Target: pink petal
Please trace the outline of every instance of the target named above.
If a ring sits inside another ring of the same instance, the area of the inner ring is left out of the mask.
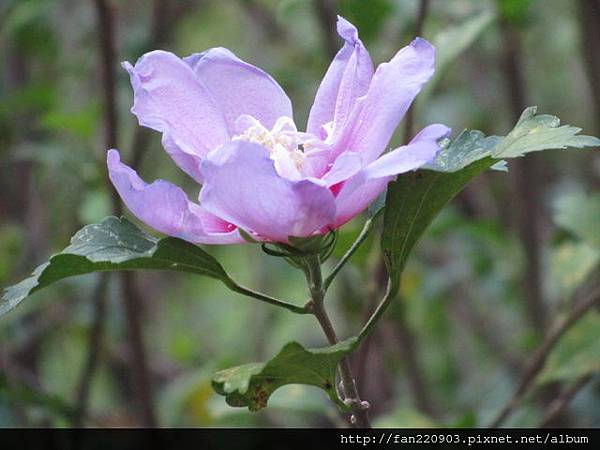
[[[208,90],[198,79],[189,65],[172,53],[161,51],[153,51],[142,56],[133,67],[128,61],[122,64],[129,73],[134,92],[134,103],[131,110],[138,118],[140,124],[163,133],[163,146],[183,170],[198,181],[201,180],[198,169],[200,160],[206,153],[227,141],[229,137],[224,116]]]
[[[329,140],[333,139],[345,126],[357,99],[366,93],[373,74],[373,65],[369,54],[359,38],[357,28],[345,19],[338,16],[337,29],[338,33],[345,41],[344,45],[334,58],[320,85],[308,120],[307,131],[324,139],[325,135],[322,127],[330,122],[334,122]]]
[[[197,204],[190,201],[185,193],[178,187],[164,180],[157,180],[150,184],[145,183],[133,169],[121,163],[119,152],[115,150],[110,150],[107,155],[107,160],[110,179],[124,202],[132,213],[140,220],[156,230],[167,235],[181,238],[193,243],[218,244],[227,244],[244,242],[237,229],[229,223],[222,220],[206,211]]]
[[[435,49],[430,43],[423,39],[417,37],[412,43],[399,51],[390,62],[379,65],[373,77],[367,93],[363,98],[359,99],[359,104],[355,110],[342,139],[332,153],[334,157],[341,152],[348,150],[361,153],[366,162],[374,161],[384,150],[391,138],[398,124],[403,117],[413,100],[433,74],[434,70]]]
[[[385,154],[367,166],[364,170],[368,179],[378,178],[392,176],[412,170],[416,169],[433,160],[440,149],[437,141],[442,138],[446,137],[450,132],[449,128],[440,124],[434,124],[425,128],[419,133],[415,137],[408,145],[400,147],[392,151]]]
[[[328,187],[332,186],[346,180],[356,174],[363,168],[363,164],[361,156],[358,153],[347,152],[342,154],[338,157],[329,171],[321,178],[323,182],[325,182]]]
[[[291,102],[282,88],[271,76],[264,71],[240,59],[230,51],[224,48],[214,48],[202,53],[193,55],[185,59],[197,76],[208,89],[223,112],[230,134],[235,134],[235,123],[239,116],[246,114],[254,117],[264,126],[269,129],[273,127],[277,119],[283,116],[293,118]]]
[[[437,141],[445,137],[450,133],[450,129],[444,125],[434,124],[423,129],[408,145],[400,147],[384,155],[365,167],[352,177],[343,183],[336,198],[336,219],[334,227],[337,228],[350,220],[363,211],[386,189],[387,185],[396,175],[410,171],[415,170],[434,159],[440,149]]]
[[[393,176],[369,179],[363,170],[344,183],[341,188],[336,198],[336,217],[333,229],[338,228],[352,219],[363,211],[386,189],[387,185],[394,177]]]
[[[334,199],[332,193],[324,186],[312,180],[291,181],[278,175],[267,149],[259,145],[243,141],[234,141],[210,153],[202,163],[202,171],[205,181],[200,196],[203,207],[214,214],[263,239],[287,243],[289,236],[306,237],[328,226],[333,220],[335,213]]]

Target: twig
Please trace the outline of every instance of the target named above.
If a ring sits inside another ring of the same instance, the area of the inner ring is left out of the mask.
[[[438,417],[438,413],[435,408],[431,400],[427,386],[427,378],[422,366],[419,356],[416,337],[407,320],[404,305],[402,299],[398,297],[398,312],[393,318],[395,325],[394,330],[400,345],[400,349],[406,363],[407,379],[412,397],[418,411],[430,417],[434,418]]]
[[[100,64],[103,100],[104,147],[111,148],[117,148],[118,116],[116,102],[116,82],[114,74],[114,64],[116,60],[114,37],[114,26],[112,12],[106,0],[93,0],[95,5],[97,18],[98,34],[98,42],[100,54]],[[122,213],[122,208],[119,196],[111,189],[111,196],[113,212],[119,217]]]
[[[88,414],[89,396],[90,389],[94,374],[98,364],[102,345],[102,338],[104,334],[104,327],[106,319],[106,293],[108,285],[109,273],[102,273],[98,281],[92,297],[92,301],[94,306],[92,327],[89,334],[87,358],[79,379],[75,402],[75,413],[73,417],[73,428],[79,428],[84,424]]]
[[[429,10],[429,0],[420,0],[419,6],[415,28],[415,36],[421,36],[423,33],[424,24]],[[410,140],[414,132],[415,110],[415,100],[409,108],[404,118],[405,124],[404,139],[407,144]]]
[[[421,366],[414,346],[415,338],[406,321],[402,312],[397,321],[397,334],[405,352],[405,356],[407,359],[409,380],[411,384],[415,402],[421,411],[431,416],[435,415],[433,408],[426,394],[426,390],[423,384],[423,380]],[[380,318],[390,305],[392,301],[396,296],[392,288],[391,282],[389,279],[383,298],[363,327],[359,335],[359,341],[363,342],[370,334]],[[415,29],[415,35],[421,35],[429,8],[429,0],[420,0]],[[414,102],[409,109],[405,117],[405,141],[408,142],[413,133],[414,119]],[[385,263],[380,256],[376,269],[376,279],[383,278],[378,274],[386,274]]]
[[[152,19],[147,48],[150,50],[160,46],[167,40],[169,33],[169,24],[171,21],[170,12],[168,6],[168,0],[155,0],[153,6]],[[150,145],[151,135],[151,131],[143,127],[139,126],[134,129],[131,147],[131,156],[132,166],[139,170],[141,166],[144,157]]]
[[[330,58],[333,58],[336,54],[338,50],[338,40],[336,32],[337,11],[336,2],[335,0],[313,0],[314,7],[320,27],[325,51]]]
[[[376,262],[377,266],[377,270],[373,271],[373,275],[369,277],[369,285],[367,288],[367,306],[363,314],[364,316],[361,322],[366,322],[379,303],[379,297],[381,289],[381,285],[385,283],[387,279],[387,271],[380,258]],[[368,368],[367,365],[371,351],[371,347],[375,340],[375,334],[366,337],[361,343],[354,356],[354,365],[357,369],[357,376],[358,376],[360,392],[364,392],[363,386],[366,382]]]
[[[541,423],[537,428],[546,428],[552,426],[552,424],[561,414],[564,410],[579,392],[583,388],[589,383],[592,378],[592,374],[588,374],[581,377],[569,388],[565,390],[562,394],[551,403],[548,408]]]
[[[333,326],[324,307],[324,294],[320,263],[318,255],[314,255],[306,258],[306,269],[307,279],[311,296],[311,302],[309,302],[310,311],[315,317],[319,323],[330,344],[334,345],[339,342]],[[352,372],[348,358],[346,356],[340,361],[339,370],[342,381],[345,400],[352,412],[351,423],[360,428],[369,428],[371,427],[368,415],[369,404],[361,400]]]
[[[13,123],[11,130],[14,134],[11,138],[5,134],[0,140],[13,144],[16,157],[8,163],[0,176],[4,180],[11,182],[7,184],[1,183],[0,208],[1,210],[5,199],[11,207],[13,218],[22,224],[24,247],[20,257],[14,261],[12,270],[23,272],[32,261],[38,261],[47,249],[49,240],[47,236],[47,203],[41,194],[34,161],[27,157],[19,157],[19,153],[27,147],[28,140],[35,139],[35,122],[31,112],[17,109],[11,113]],[[9,35],[5,40],[7,45],[2,45],[2,51],[5,62],[2,68],[5,72],[2,83],[7,92],[16,92],[27,87],[30,82],[30,58],[23,54],[18,43]],[[43,341],[43,335],[37,335],[23,343],[15,355],[16,363],[37,377],[40,353],[40,345]],[[37,310],[24,315],[21,320],[22,325],[34,324],[43,319],[44,312]],[[15,414],[25,426],[29,423],[28,410],[15,402],[14,407]],[[5,211],[0,210],[0,217],[4,219],[10,219]],[[4,341],[0,346],[4,346]]]
[[[92,296],[92,300],[94,308],[92,325],[89,334],[87,358],[80,376],[75,395],[75,407],[77,412],[73,418],[73,427],[81,427],[87,419],[89,405],[89,393],[94,375],[98,365],[102,339],[104,332],[106,317],[106,296],[109,274],[102,274]],[[110,65],[114,61],[113,28],[110,13],[102,2],[96,1],[95,3],[99,32],[99,45],[100,49],[104,104],[103,118],[104,134],[104,147],[113,149],[117,144],[117,114],[115,98],[115,83]],[[113,193],[111,196],[113,211],[120,215],[121,209],[119,199]],[[98,158],[98,166],[102,165],[103,155]]]
[[[359,388],[359,392],[365,392],[367,384],[366,380],[369,378],[368,369],[369,356],[373,353],[372,347],[377,345],[372,345],[375,337],[374,335],[370,335],[363,341],[353,357],[353,365],[356,369],[357,379],[357,387]]]
[[[527,311],[531,323],[538,334],[543,335],[547,325],[547,314],[541,286],[540,235],[541,198],[540,189],[542,177],[539,176],[539,164],[534,154],[515,160],[513,170],[516,186],[517,215],[519,232],[525,254],[526,261],[523,282],[525,288]],[[501,24],[503,44],[502,67],[509,98],[512,119],[516,122],[526,106],[525,81],[521,54],[522,50],[520,31],[504,19]]]
[[[594,115],[596,119],[596,131],[600,133],[600,0],[577,0],[581,33],[580,39],[585,63],[587,76],[591,92],[591,98]],[[600,188],[600,177],[595,173],[593,160],[584,162],[584,169],[587,177],[595,188]],[[595,152],[590,152],[588,158],[596,158]]]
[[[142,326],[140,313],[140,309],[142,302],[135,280],[133,272],[123,271],[120,275],[122,285],[124,306],[127,323],[128,339],[131,351],[131,368],[133,373],[134,389],[136,391],[142,416],[142,422],[146,427],[155,428],[157,425],[156,415],[154,409],[152,390],[152,381],[143,341]]]
[[[143,425],[149,427],[155,427],[157,423],[152,400],[151,380],[144,350],[139,313],[140,309],[140,298],[136,287],[133,273],[123,271],[120,275],[122,293],[132,358],[131,364]],[[94,0],[98,22],[98,34],[101,60],[102,84],[104,99],[104,119],[106,146],[110,148],[117,147],[117,129],[118,119],[116,103],[116,89],[115,70],[117,66],[114,37],[114,24],[113,15],[109,5],[106,0]],[[112,189],[112,197],[113,211],[117,216],[123,212],[118,194]]]
[[[288,30],[281,25],[273,13],[271,9],[261,2],[254,0],[241,0],[241,4],[249,17],[256,22],[262,32],[270,39],[274,41],[280,41],[288,38]]]
[[[569,329],[593,307],[598,304],[600,297],[600,288],[596,288],[587,298],[576,306],[567,317],[558,323],[547,335],[542,344],[534,354],[518,385],[517,389],[495,419],[490,423],[489,428],[495,428],[501,426],[504,422],[516,409],[527,393],[542,370],[549,355],[556,345]]]
[[[458,319],[464,322],[469,330],[474,333],[503,364],[513,373],[518,374],[521,367],[521,363],[520,358],[510,352],[506,347],[506,338],[501,331],[500,324],[496,321],[492,315],[485,315],[485,312],[479,310],[477,306],[466,293],[464,288],[461,293],[456,289],[454,297]]]
[[[150,31],[149,47],[159,46],[165,42],[168,36],[170,17],[170,12],[168,6],[168,0],[154,0],[152,16],[152,21]]]

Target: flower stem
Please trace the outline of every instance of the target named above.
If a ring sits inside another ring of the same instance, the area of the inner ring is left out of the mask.
[[[310,310],[319,323],[330,344],[333,345],[339,342],[334,328],[325,309],[323,300],[324,300],[325,291],[322,280],[321,267],[318,255],[312,255],[305,258],[307,279],[311,296]],[[361,401],[355,381],[353,376],[348,358],[346,357],[341,360],[339,367],[340,376],[342,383],[345,403],[349,406],[352,412],[351,423],[360,428],[371,428],[368,416],[368,403]]]

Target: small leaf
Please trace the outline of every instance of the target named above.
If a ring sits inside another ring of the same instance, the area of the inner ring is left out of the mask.
[[[537,107],[530,107],[525,110],[513,130],[505,137],[491,136],[487,137],[480,131],[463,131],[451,144],[446,144],[436,159],[422,170],[401,176],[389,186],[386,200],[382,245],[392,283],[392,294],[398,289],[401,275],[410,252],[425,230],[439,213],[446,203],[459,193],[473,178],[504,159],[522,156],[527,153],[547,149],[573,147],[600,146],[600,139],[590,136],[576,135],[581,129],[567,125],[560,126],[559,118],[548,115],[535,115]]]
[[[159,240],[149,235],[124,218],[108,217],[98,224],[88,225],[76,233],[71,240],[71,244],[61,252],[51,257],[49,261],[36,268],[30,277],[13,286],[6,289],[0,303],[0,316],[11,310],[32,293],[55,282],[68,277],[100,271],[125,270],[130,269],[165,270],[194,273],[226,281],[229,277],[219,263],[211,256],[198,247],[180,239],[170,237]]]
[[[549,356],[546,364],[538,380],[539,384],[561,380],[573,380],[586,375],[600,372],[600,338],[600,314],[592,311],[582,318],[561,340]]]
[[[346,408],[344,404],[338,397],[336,387],[336,369],[342,358],[353,350],[358,342],[355,337],[329,347],[314,349],[307,349],[295,341],[286,344],[283,348],[273,359],[266,363],[253,363],[235,367],[217,372],[212,379],[213,387],[218,394],[225,396],[228,405],[238,407],[247,407],[251,411],[256,411],[266,407],[269,398],[274,391],[283,385],[298,384],[315,386],[324,390],[332,400],[342,408]]]

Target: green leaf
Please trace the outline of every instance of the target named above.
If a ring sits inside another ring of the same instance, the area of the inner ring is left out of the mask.
[[[500,142],[503,138],[496,136],[492,136],[486,137],[481,131],[475,130],[463,130],[450,144],[447,142],[441,142],[442,149],[436,158],[431,162],[422,167],[439,172],[456,172],[479,160],[483,159],[490,156],[492,151]]]
[[[562,380],[573,380],[586,375],[600,372],[600,338],[600,314],[592,311],[582,318],[561,340],[549,356],[546,364],[538,380],[539,384]]]
[[[560,196],[556,202],[554,220],[561,227],[571,232],[577,237],[593,247],[600,248],[600,234],[598,231],[600,228],[600,193],[588,195],[582,192],[576,192]]]
[[[454,197],[475,177],[504,159],[522,156],[527,153],[547,149],[573,147],[600,146],[600,140],[594,137],[577,135],[580,129],[566,125],[560,126],[560,120],[552,115],[535,115],[537,107],[530,107],[525,110],[513,130],[505,137],[492,136],[486,137],[481,131],[463,131],[452,143],[443,143],[443,149],[435,160],[420,171],[400,176],[388,189],[385,209],[382,245],[392,283],[392,293],[396,292],[399,286],[401,274],[411,251],[428,226],[440,212],[444,205]]]
[[[442,142],[442,150],[434,161],[424,166],[424,168],[443,172],[455,172],[466,167],[472,163],[489,156],[500,161],[504,159],[519,157],[531,152],[554,149],[593,147],[600,146],[600,139],[592,136],[578,135],[582,128],[565,125],[560,126],[560,119],[550,115],[536,115],[537,107],[526,108],[512,131],[506,137],[494,136],[487,137],[479,130],[465,130],[456,137],[452,143]]]
[[[346,409],[344,403],[339,399],[336,389],[336,370],[340,360],[354,349],[357,343],[357,338],[352,338],[329,347],[314,349],[307,349],[296,342],[290,342],[272,359],[266,363],[253,363],[235,367],[217,372],[213,377],[212,381],[213,387],[218,394],[225,396],[228,405],[238,407],[246,407],[253,412],[266,407],[269,398],[274,391],[283,385],[298,384],[315,386],[324,390],[333,402]]]
[[[446,204],[450,200],[459,192],[476,176],[483,172],[491,166],[494,161],[490,158],[485,158],[455,173],[434,172],[429,170],[419,171],[401,176],[389,186],[384,214],[384,228],[382,238],[382,245],[392,283],[392,293],[399,288],[400,276],[412,249],[426,229]]]
[[[537,115],[537,107],[529,107],[522,114],[516,126],[491,152],[491,156],[498,159],[518,157],[527,153],[549,149],[564,149],[569,147],[573,148],[594,147],[600,146],[600,139],[592,136],[577,135],[583,129],[567,125],[560,125],[560,119],[555,116],[543,114]]]
[[[219,279],[226,282],[230,279],[220,264],[211,256],[195,245],[179,239],[170,237],[159,240],[149,235],[124,218],[108,217],[100,223],[86,226],[76,233],[71,240],[71,244],[61,252],[51,257],[49,261],[36,268],[30,277],[13,286],[6,289],[0,303],[0,316],[11,310],[32,293],[55,282],[68,277],[100,271],[108,271],[133,269],[166,270],[193,273]]]

